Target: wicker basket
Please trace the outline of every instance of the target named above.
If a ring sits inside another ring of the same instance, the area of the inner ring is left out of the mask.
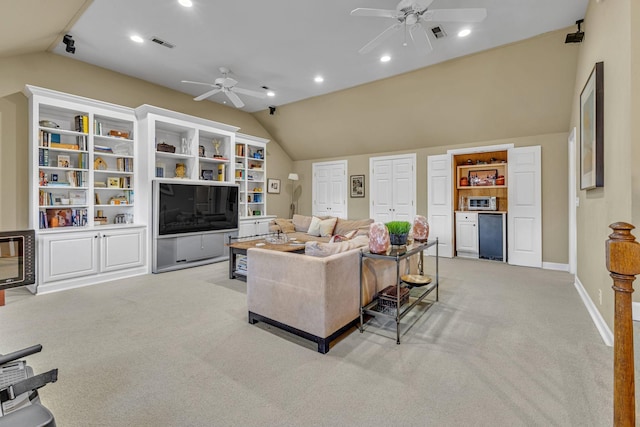
[[[378,305],[382,308],[391,308],[395,309],[397,301],[397,289],[398,289],[396,285],[392,285],[385,288],[379,292],[378,299]],[[400,287],[400,306],[401,306],[408,302],[410,291],[407,287]]]

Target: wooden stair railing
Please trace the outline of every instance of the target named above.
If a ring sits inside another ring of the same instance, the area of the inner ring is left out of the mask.
[[[613,231],[606,243],[606,265],[612,279],[615,298],[614,331],[614,426],[635,427],[635,396],[632,303],[633,283],[636,275],[640,274],[640,245],[631,233],[635,226],[622,222],[616,222],[609,226]]]

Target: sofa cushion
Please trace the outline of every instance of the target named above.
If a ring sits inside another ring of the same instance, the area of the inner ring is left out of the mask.
[[[314,236],[328,237],[332,235],[338,218],[321,219],[317,217],[313,217],[310,225],[308,229],[307,234]]]
[[[373,221],[373,219],[365,219],[353,220],[338,218],[333,234],[345,235],[353,230],[362,229],[366,232]]]
[[[297,214],[294,214],[292,220],[293,226],[294,224],[295,231],[300,232],[307,232],[310,224],[311,224],[312,217],[310,216],[301,215]]]
[[[324,243],[316,241],[310,241],[305,243],[305,255],[320,257],[325,257],[358,248],[368,246],[368,238],[365,236],[359,236],[351,240],[334,243]]]

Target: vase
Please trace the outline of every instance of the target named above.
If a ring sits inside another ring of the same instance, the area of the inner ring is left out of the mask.
[[[406,245],[408,233],[403,233],[405,234],[389,234],[390,244],[396,246]]]

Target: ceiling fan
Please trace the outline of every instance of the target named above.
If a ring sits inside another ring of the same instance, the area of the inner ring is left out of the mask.
[[[406,46],[407,31],[415,44],[427,54],[433,49],[427,31],[422,24],[430,21],[443,22],[480,22],[485,20],[487,13],[485,8],[445,9],[428,9],[434,0],[401,0],[394,10],[363,8],[358,8],[351,11],[351,16],[360,16],[392,18],[397,21],[369,42],[359,50],[360,54],[368,53],[397,31],[404,28],[404,44]]]
[[[222,77],[217,78],[214,83],[198,82],[194,81],[182,80],[182,83],[198,84],[212,87],[214,88],[194,98],[195,101],[201,101],[219,92],[223,92],[236,108],[241,108],[245,105],[237,94],[245,95],[260,98],[266,98],[267,94],[262,92],[241,88],[236,86],[238,82],[234,79],[227,76],[231,71],[226,67],[220,67],[219,70],[222,74]]]

